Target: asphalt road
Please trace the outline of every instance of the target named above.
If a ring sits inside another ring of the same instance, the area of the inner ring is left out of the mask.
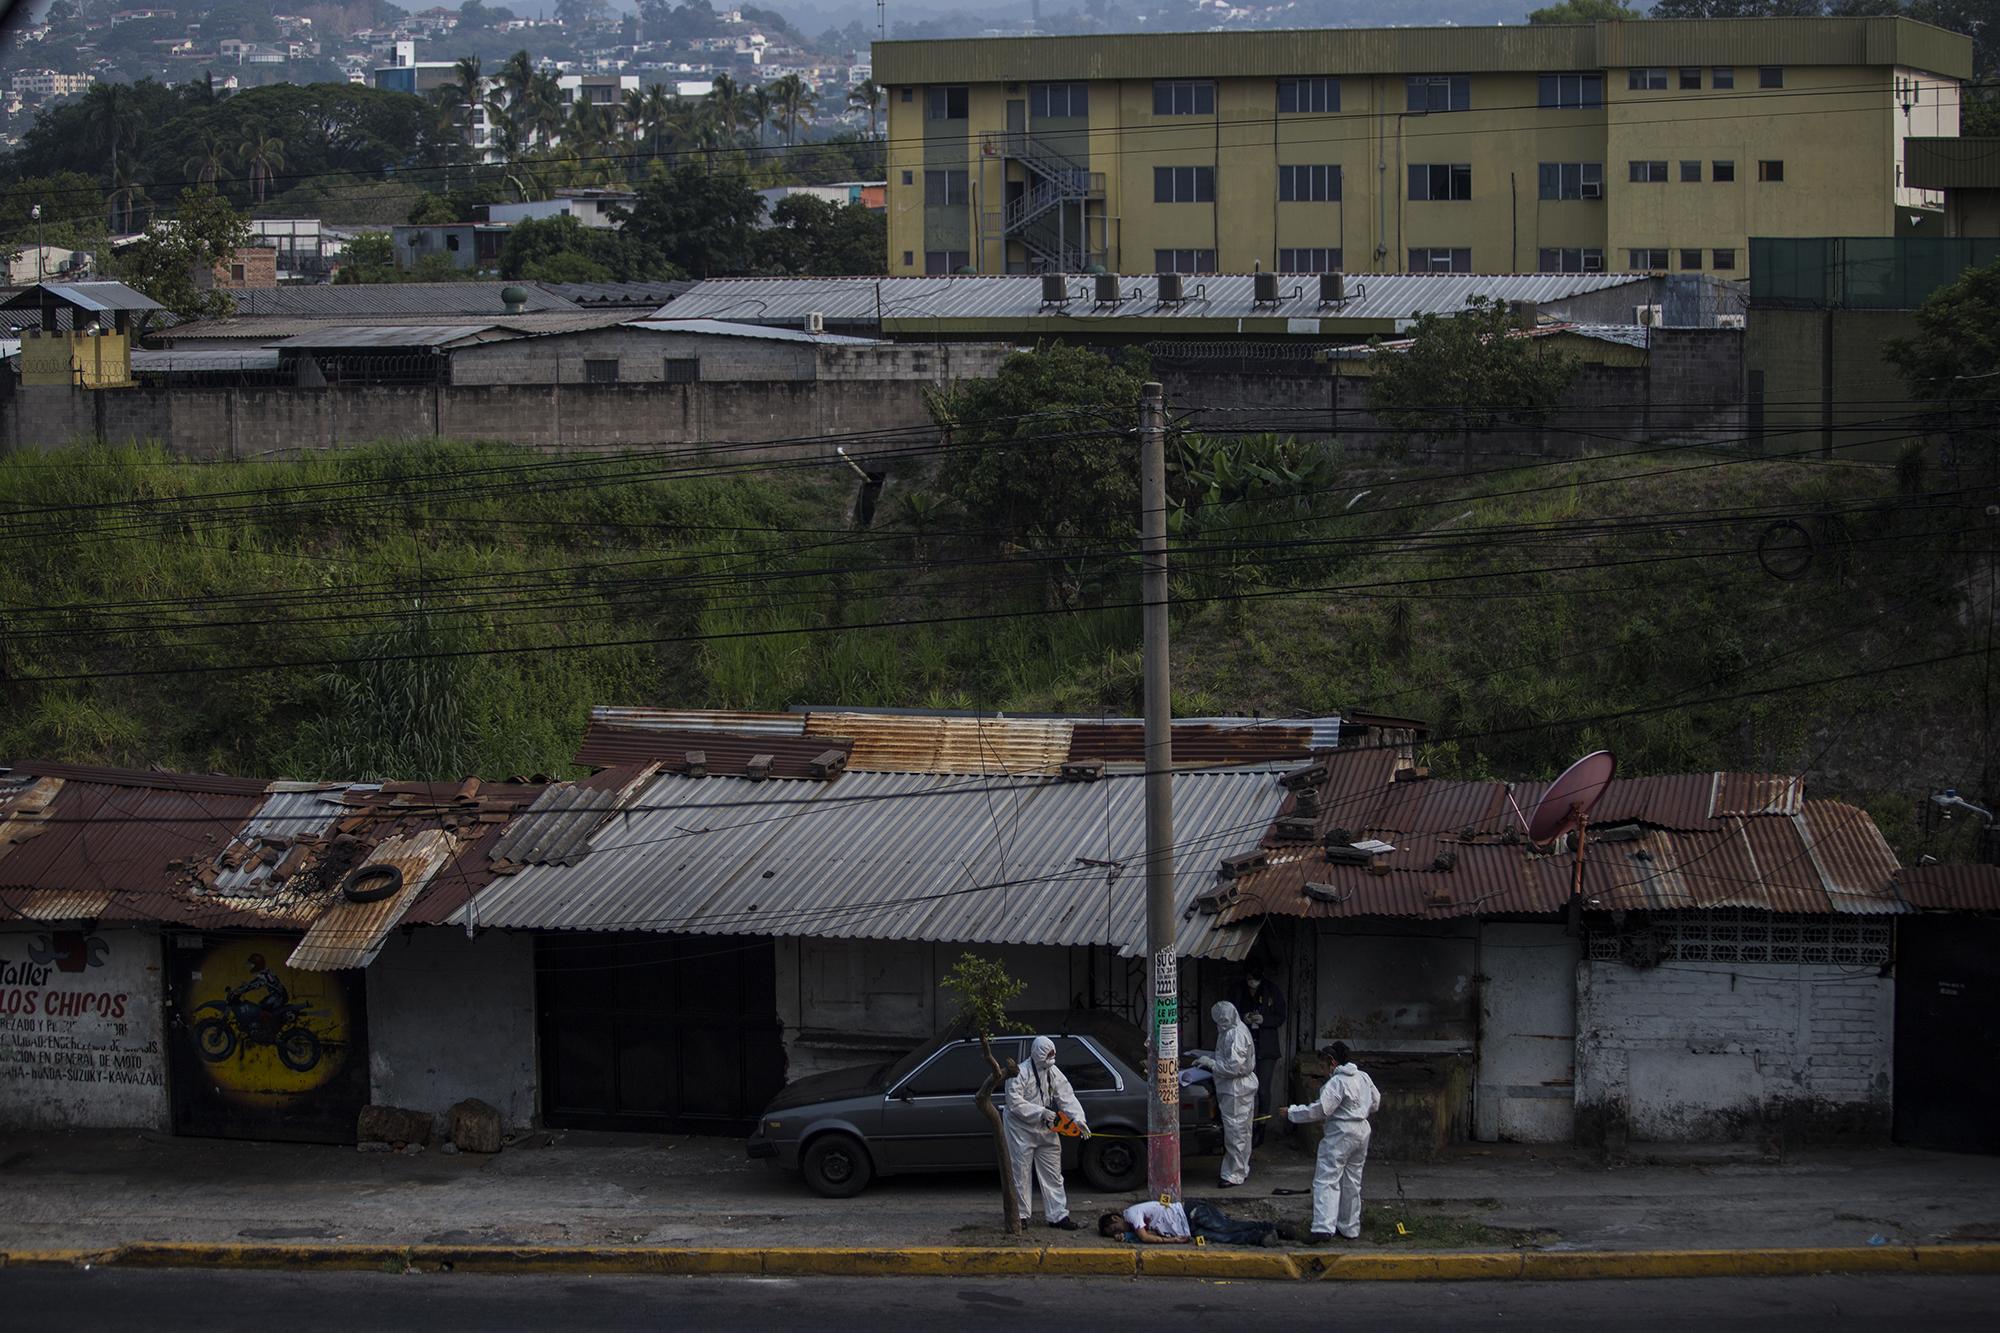
[[[300,1332],[411,1329],[429,1333],[506,1329],[650,1329],[811,1331],[951,1328],[954,1333],[983,1329],[1206,1329],[1220,1321],[1254,1330],[1351,1328],[1356,1330],[1533,1328],[1540,1333],[1600,1333],[1620,1329],[1829,1333],[1839,1329],[1988,1330],[2000,1305],[2000,1278],[1835,1277],[1541,1283],[1228,1283],[1049,1278],[1004,1280],[515,1277],[284,1272],[0,1269],[0,1304],[6,1327],[153,1331],[270,1327]]]

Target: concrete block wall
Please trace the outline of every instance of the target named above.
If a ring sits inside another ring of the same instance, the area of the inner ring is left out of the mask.
[[[371,1097],[374,1102],[436,1112],[467,1098],[479,1098],[496,1107],[510,1127],[530,1127],[537,1119],[537,1040],[533,936],[492,930],[470,940],[457,928],[431,927],[393,935],[366,971]]]
[[[1850,967],[1794,964],[1668,963],[1642,970],[1620,962],[1588,961],[1578,964],[1576,1061],[1578,1137],[1585,1141],[1724,1141],[1772,1136],[1886,1136],[1891,1112],[1893,982]]]
[[[752,338],[660,333],[620,326],[552,337],[505,340],[457,350],[451,356],[451,378],[454,385],[584,385],[587,361],[612,360],[618,363],[618,383],[658,383],[664,380],[667,359],[694,359],[700,362],[700,380],[720,382],[814,379],[816,350],[812,344]]]

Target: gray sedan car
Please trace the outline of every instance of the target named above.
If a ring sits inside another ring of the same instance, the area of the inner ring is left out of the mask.
[[[976,1039],[948,1033],[889,1063],[828,1072],[792,1082],[771,1102],[747,1144],[748,1154],[800,1172],[811,1189],[830,1198],[858,1194],[877,1176],[901,1173],[994,1170],[998,1163],[993,1131],[975,1103],[976,1092],[990,1071]],[[1110,1014],[1092,1012],[1020,1015],[1029,1031],[992,1040],[999,1061],[1025,1062],[1034,1035],[1047,1035],[1055,1042],[1057,1062],[1071,1083],[1095,1136],[1063,1139],[1065,1171],[1079,1169],[1094,1191],[1127,1194],[1145,1184],[1147,1096],[1141,1036],[1134,1026]],[[1213,1096],[1205,1084],[1182,1089],[1183,1142],[1194,1151],[1210,1151],[1217,1140]],[[996,1087],[995,1104],[1004,1110],[1004,1093]]]

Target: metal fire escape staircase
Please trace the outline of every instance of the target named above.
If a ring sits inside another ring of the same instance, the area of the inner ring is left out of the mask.
[[[986,239],[1000,241],[1004,255],[1007,242],[1020,243],[1031,269],[1073,273],[1085,270],[1093,260],[1086,219],[1090,200],[1104,200],[1104,173],[1091,171],[1029,133],[1009,132],[986,135],[982,149],[986,156],[1000,159],[1004,169],[1007,161],[1020,162],[1026,176],[1025,189],[1005,202],[997,217],[998,233],[988,230]],[[1074,215],[1058,215],[1051,226],[1052,215],[1070,205],[1077,205]]]

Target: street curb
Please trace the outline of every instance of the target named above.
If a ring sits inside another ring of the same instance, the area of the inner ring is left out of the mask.
[[[324,1270],[520,1274],[979,1277],[1028,1276],[1169,1277],[1227,1280],[1449,1281],[1500,1280],[1533,1281],[1795,1276],[1822,1274],[2000,1275],[2000,1244],[1778,1248],[1742,1250],[1554,1251],[1415,1253],[1124,1247],[1078,1248],[908,1247],[691,1248],[390,1244],[138,1242],[104,1249],[66,1248],[0,1250],[0,1267],[84,1267]]]

